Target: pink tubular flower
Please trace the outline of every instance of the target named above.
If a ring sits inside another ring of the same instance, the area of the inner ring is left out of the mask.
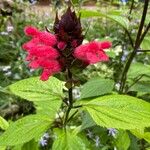
[[[112,44],[110,44],[112,43],[107,41],[103,42],[98,42],[94,41],[83,45],[78,46],[74,51],[74,57],[75,57],[89,64],[92,64],[103,61],[108,61],[109,59],[107,55],[105,53],[103,49],[107,49],[111,47]]]
[[[57,49],[56,49],[52,46],[55,46],[57,42],[55,35],[45,31],[40,31],[36,28],[31,26],[26,26],[28,27],[25,27],[24,31],[27,36],[31,36],[32,38],[29,42],[25,43],[22,47],[28,52],[28,54],[26,58],[27,61],[30,61],[29,66],[30,67],[34,69],[41,68],[43,69],[43,72],[40,79],[43,80],[48,80],[49,76],[50,76],[61,71],[61,66],[58,60],[58,58],[60,55]]]

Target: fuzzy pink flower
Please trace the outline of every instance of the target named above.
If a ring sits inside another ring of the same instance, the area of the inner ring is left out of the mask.
[[[60,55],[57,49],[54,48],[54,47],[57,43],[57,41],[55,35],[45,31],[39,31],[37,28],[30,26],[26,27],[25,27],[24,31],[27,36],[31,36],[32,38],[29,42],[25,43],[22,47],[28,52],[28,54],[26,58],[27,61],[30,61],[29,66],[30,67],[34,69],[42,68],[43,70],[43,72],[40,79],[43,80],[48,80],[49,76],[50,76],[53,74],[60,72],[62,67],[61,66],[58,60],[58,58]]]
[[[46,64],[47,63],[48,64],[48,68],[46,67],[42,67],[45,69],[43,71],[40,79],[44,81],[48,80],[48,78],[52,75],[61,71],[61,66],[59,62],[57,61],[50,61],[45,63]]]
[[[30,26],[28,26],[24,28],[24,31],[27,36],[32,36],[30,37],[36,36],[39,32],[37,28]]]
[[[108,61],[109,59],[107,55],[105,54],[104,49],[110,48],[112,44],[110,43],[112,42],[106,42],[108,41],[102,42],[98,42],[95,41],[88,43],[77,47],[74,52],[74,57],[78,58],[79,59],[84,61],[85,63],[92,64],[103,61]]]

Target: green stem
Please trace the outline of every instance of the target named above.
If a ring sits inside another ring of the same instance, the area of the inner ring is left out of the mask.
[[[134,49],[131,53],[126,64],[121,77],[121,82],[119,83],[121,83],[119,91],[119,93],[123,93],[124,90],[127,77],[127,74],[131,64],[136,54],[137,50],[139,47],[142,41],[141,40],[142,35],[143,37],[142,30],[143,29],[146,16],[147,13],[149,0],[145,0],[145,2],[142,16],[139,28],[136,39],[134,47]]]
[[[68,121],[66,122],[68,122],[77,114],[78,110],[76,110],[70,117],[69,119],[68,117]]]

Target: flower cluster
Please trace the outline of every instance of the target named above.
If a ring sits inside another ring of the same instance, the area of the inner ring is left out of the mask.
[[[26,58],[27,61],[30,61],[29,66],[34,69],[40,68],[44,69],[43,70],[41,77],[41,80],[46,80],[53,74],[61,71],[61,64],[57,60],[60,55],[58,51],[53,47],[57,42],[55,35],[52,34],[45,31],[42,32],[38,30],[38,29],[34,27],[29,26],[27,27],[26,27],[24,31],[27,36],[31,36],[32,38],[31,40],[23,45],[23,49],[27,50],[28,54]]]
[[[111,43],[107,41],[103,42],[99,42],[93,41],[87,44],[81,45],[83,40],[82,30],[80,20],[76,15],[74,11],[71,11],[71,8],[69,7],[64,15],[63,14],[60,20],[59,19],[57,14],[56,17],[54,25],[54,34],[50,33],[47,31],[40,31],[36,28],[31,26],[27,26],[24,31],[26,35],[31,37],[32,39],[28,42],[24,44],[23,45],[23,49],[25,49],[28,53],[26,60],[30,62],[29,65],[31,68],[36,69],[40,68],[43,69],[41,76],[41,80],[48,80],[49,76],[50,76],[61,71],[65,71],[66,69],[70,69],[75,66],[76,67],[84,67],[90,64],[92,64],[103,61],[108,61],[109,57],[105,54],[104,49],[107,49],[111,47]],[[80,62],[80,66],[78,63],[75,62]]]

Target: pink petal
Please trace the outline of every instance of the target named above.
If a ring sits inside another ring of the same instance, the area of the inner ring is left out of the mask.
[[[102,48],[103,46],[103,48],[107,48],[111,45],[110,42],[101,42],[103,43],[99,42],[93,41],[92,42],[82,45],[76,48],[74,52],[74,57],[75,57],[84,61],[85,62],[89,62],[87,63],[92,64],[102,61],[108,61],[109,59],[107,55],[105,54]]]
[[[49,46],[39,45],[34,47],[29,51],[30,54],[35,56],[38,57],[43,57],[47,58],[52,59],[58,58],[60,54],[59,53],[57,50]]]
[[[36,27],[28,26],[27,25],[24,29],[25,34],[28,36],[34,36],[38,35],[39,31]]]
[[[36,69],[40,67],[38,61],[39,60],[33,60],[33,61],[29,63],[29,67],[30,67],[34,69]]]
[[[100,42],[99,44],[100,48],[105,49],[107,49],[111,47],[112,45],[112,43],[108,41],[103,41],[105,42]]]
[[[40,79],[44,81],[48,80],[48,78],[52,75],[61,71],[61,67],[58,61],[48,61],[50,62],[45,62],[44,66],[45,65],[44,67],[43,65],[44,69],[42,75],[41,73],[41,78]]]
[[[57,41],[55,35],[52,34],[46,31],[42,32],[41,31],[38,37],[42,43],[46,45],[53,46],[55,45]]]
[[[36,46],[39,42],[39,39],[38,38],[34,38],[28,42],[23,44],[22,47],[23,49],[28,51],[31,50],[36,47]]]
[[[52,74],[49,70],[45,69],[44,69],[41,75],[40,80],[45,81],[49,79],[49,76],[53,75]]]

